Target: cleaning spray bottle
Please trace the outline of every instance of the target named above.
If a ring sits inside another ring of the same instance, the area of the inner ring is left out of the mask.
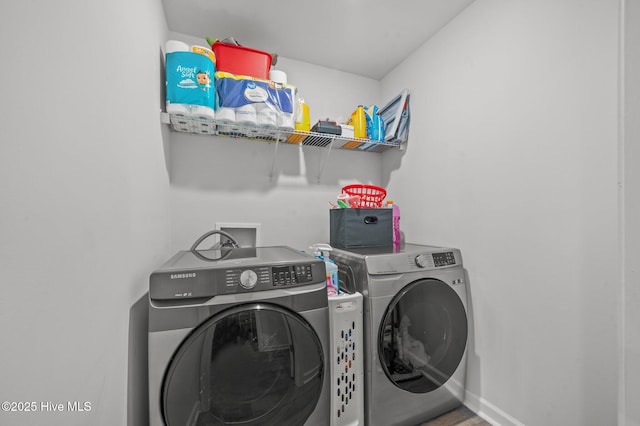
[[[329,296],[334,296],[339,295],[339,289],[338,266],[329,258],[328,253],[333,250],[331,246],[327,244],[320,243],[314,244],[309,248],[314,251],[314,256],[325,261],[326,274],[327,292]]]
[[[398,251],[401,247],[402,239],[400,227],[400,210],[398,205],[393,202],[393,200],[386,200],[387,208],[393,208],[392,215],[392,230],[393,234],[392,235],[392,239],[395,251]]]

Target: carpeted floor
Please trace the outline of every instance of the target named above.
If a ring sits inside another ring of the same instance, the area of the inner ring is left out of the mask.
[[[421,424],[417,426],[492,426],[490,424],[470,410],[466,406],[462,406],[437,418]]]

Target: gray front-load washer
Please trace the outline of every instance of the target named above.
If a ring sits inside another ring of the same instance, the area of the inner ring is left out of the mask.
[[[468,331],[466,274],[462,264],[461,254],[458,249],[408,244],[401,249],[390,247],[341,250],[333,249],[330,257],[338,264],[341,286],[362,293],[364,306],[365,412],[365,425],[370,426],[407,425],[414,426],[459,406],[464,399],[465,389],[466,352]]]
[[[328,425],[330,376],[328,366],[329,325],[325,267],[323,261],[290,248],[281,246],[179,252],[151,275],[149,291],[149,404],[151,425],[183,426],[228,425]]]

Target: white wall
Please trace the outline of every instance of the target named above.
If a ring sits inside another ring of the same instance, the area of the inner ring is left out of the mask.
[[[640,147],[638,143],[640,139],[640,29],[637,24],[640,20],[640,1],[628,0],[625,3],[626,12],[625,21],[625,90],[624,95],[625,111],[624,164],[624,214],[625,222],[624,237],[625,261],[624,276],[625,290],[623,299],[624,305],[624,360],[622,372],[624,378],[622,426],[640,426],[640,353],[640,290],[640,259],[638,255],[640,251],[640,202]]]
[[[260,223],[262,232],[261,245],[288,245],[305,251],[314,242],[329,242],[328,202],[335,200],[343,185],[355,182],[362,182],[380,185],[383,180],[380,154],[342,150],[333,150],[284,144],[277,146],[272,143],[217,137],[172,133],[169,156],[171,188],[172,243],[176,250],[188,248],[200,235],[215,227],[215,223]],[[287,73],[289,83],[297,87],[300,95],[309,104],[312,125],[320,118],[344,122],[357,105],[378,102],[380,87],[379,81],[279,56],[277,67]],[[170,33],[170,37],[192,44],[202,44],[202,40],[184,34]],[[226,35],[214,35],[222,38]]]
[[[392,171],[389,186],[402,210],[402,225],[409,241],[460,247],[469,275],[475,336],[470,347],[467,403],[501,424],[552,425],[611,425],[616,423],[618,359],[618,301],[621,280],[618,239],[617,71],[618,2],[566,0],[520,1],[478,0],[382,81],[383,98],[410,84],[413,116],[410,143],[405,157],[389,156],[383,161]]]
[[[135,1],[86,2],[70,1],[3,2],[0,8],[0,38],[4,41],[0,71],[2,153],[0,157],[0,260],[2,267],[0,282],[0,329],[2,336],[0,355],[0,401],[36,402],[37,413],[0,412],[0,425],[122,425],[145,416],[126,412],[128,398],[143,404],[147,395],[128,395],[128,387],[136,387],[135,381],[146,377],[145,369],[129,368],[145,358],[135,347],[144,341],[129,341],[131,333],[147,340],[130,317],[145,318],[131,309],[148,289],[148,273],[169,255],[168,175],[163,156],[162,128],[158,121],[161,102],[161,46],[166,36],[166,23],[159,0]],[[62,403],[66,411],[68,401],[90,402],[92,411],[81,413],[43,413],[40,402]]]

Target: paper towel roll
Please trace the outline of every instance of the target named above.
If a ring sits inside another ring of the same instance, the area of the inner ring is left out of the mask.
[[[166,53],[169,53],[183,51],[189,51],[190,49],[189,45],[183,42],[176,40],[168,40],[166,43]]]
[[[270,80],[279,83],[287,84],[287,74],[284,72],[280,70],[270,70],[269,77]]]
[[[257,123],[257,112],[255,106],[252,104],[247,104],[243,106],[236,108],[235,112],[236,114],[236,123],[246,125],[250,125],[255,126]]]

